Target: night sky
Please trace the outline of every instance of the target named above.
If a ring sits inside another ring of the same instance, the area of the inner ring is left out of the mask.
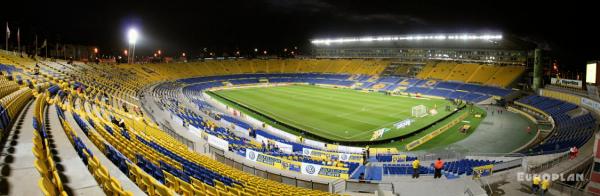
[[[161,49],[166,55],[177,55],[184,51],[193,56],[206,48],[219,54],[241,50],[243,54],[256,48],[271,50],[295,47],[306,48],[310,38],[421,33],[500,32],[513,35],[537,43],[542,48],[549,50],[559,58],[562,67],[582,67],[587,60],[600,59],[600,34],[597,29],[600,19],[597,6],[592,3],[571,1],[558,3],[547,1],[476,1],[462,2],[452,1],[430,2],[421,0],[415,1],[378,1],[262,0],[224,1],[192,1],[188,2],[168,1],[151,2],[147,1],[81,1],[77,4],[49,1],[32,3],[28,1],[22,1],[4,8],[0,13],[0,22],[9,21],[12,33],[12,42],[16,43],[16,26],[21,27],[22,43],[31,43],[36,33],[42,41],[45,37],[51,43],[70,43],[99,46],[101,53],[116,54],[126,48],[125,32],[130,25],[140,29],[142,36],[137,52],[142,55],[150,55],[155,49]]]

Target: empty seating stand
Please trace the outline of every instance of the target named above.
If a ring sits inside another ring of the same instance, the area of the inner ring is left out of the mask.
[[[543,111],[552,117],[555,123],[555,128],[553,131],[544,141],[530,149],[523,150],[522,153],[533,154],[546,154],[566,151],[573,146],[580,147],[588,141],[592,136],[596,125],[594,117],[589,113],[577,116],[573,118],[566,113],[579,107],[576,105],[556,99],[535,95],[531,95],[517,100],[517,102],[528,105]]]

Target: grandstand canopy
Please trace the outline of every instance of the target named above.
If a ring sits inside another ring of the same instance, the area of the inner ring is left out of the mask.
[[[499,33],[491,34],[482,34],[466,33],[464,34],[420,34],[373,36],[351,37],[327,38],[317,38],[311,40],[311,44],[315,47],[331,48],[342,47],[352,47],[359,48],[363,47],[367,48],[378,47],[409,48],[436,48],[479,49],[494,49],[517,50],[529,50],[535,48],[535,44],[524,41],[512,36],[503,35]]]

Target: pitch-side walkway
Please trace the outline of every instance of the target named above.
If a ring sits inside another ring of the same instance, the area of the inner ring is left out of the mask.
[[[528,143],[535,135],[535,130],[537,130],[537,126],[532,122],[519,114],[510,112],[501,107],[493,106],[478,106],[487,111],[487,116],[470,136],[460,141],[442,148],[434,149],[427,151],[441,151],[481,153],[509,153]],[[526,130],[528,125],[532,131],[529,135]],[[501,114],[497,113],[502,110]]]

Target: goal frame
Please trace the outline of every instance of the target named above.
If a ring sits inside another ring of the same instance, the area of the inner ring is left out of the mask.
[[[427,107],[423,105],[416,105],[418,106],[413,106],[411,109],[411,113],[413,117],[419,117],[417,118],[423,117],[427,115]]]

